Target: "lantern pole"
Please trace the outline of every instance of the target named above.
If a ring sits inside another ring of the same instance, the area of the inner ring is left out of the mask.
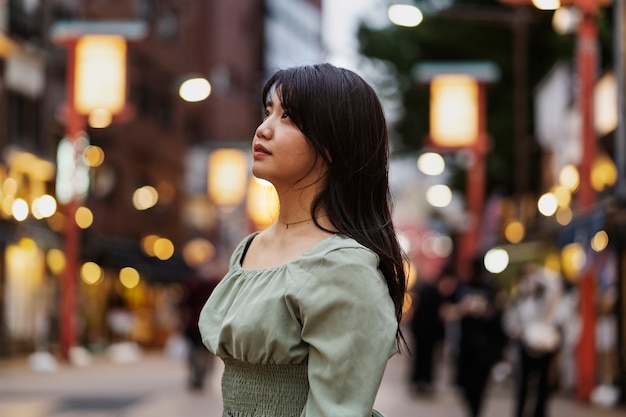
[[[582,156],[579,168],[580,179],[581,177],[578,203],[581,210],[586,211],[591,210],[595,202],[595,193],[591,184],[591,174],[592,166],[596,152],[596,138],[593,121],[593,91],[596,80],[596,68],[598,57],[598,39],[596,17],[598,7],[597,0],[577,0],[576,4],[582,12],[582,19],[578,27],[576,56],[580,82],[579,101],[582,124],[581,128],[582,138]],[[576,392],[579,400],[588,402],[596,382],[595,335],[595,323],[596,319],[595,302],[595,294],[596,280],[595,275],[591,267],[587,267],[581,279],[580,286],[580,299],[581,333],[579,339],[577,353],[577,378],[578,382]]]
[[[65,136],[72,146],[74,161],[79,161],[82,156],[83,147],[79,145],[79,137],[86,127],[86,116],[78,111],[75,102],[78,93],[76,85],[76,77],[77,57],[76,48],[79,41],[83,36],[91,34],[117,35],[132,40],[138,40],[143,38],[148,31],[145,22],[133,21],[124,22],[120,21],[102,21],[96,22],[82,21],[56,22],[50,29],[50,39],[56,44],[66,47],[68,52],[66,77],[65,130]],[[62,359],[70,360],[70,351],[76,344],[77,335],[76,320],[77,309],[76,294],[78,271],[80,256],[80,230],[75,220],[76,211],[80,203],[75,184],[72,184],[72,191],[66,206],[66,218],[64,226],[64,251],[66,262],[61,283],[60,316],[60,346]]]
[[[416,68],[414,75],[417,81],[421,83],[430,83],[432,88],[434,78],[444,75],[462,76],[471,78],[476,86],[476,93],[472,94],[476,111],[471,117],[476,119],[472,124],[475,128],[468,127],[466,132],[457,132],[447,137],[442,131],[445,126],[458,126],[458,120],[454,120],[454,115],[446,109],[434,109],[432,103],[433,93],[431,90],[431,121],[430,132],[426,140],[430,147],[442,151],[466,151],[469,156],[469,163],[466,173],[467,177],[465,189],[467,218],[466,228],[458,238],[457,259],[456,269],[460,277],[468,279],[473,260],[478,254],[480,247],[480,236],[483,206],[486,192],[486,158],[488,143],[486,101],[486,87],[488,83],[493,83],[499,79],[499,69],[491,62],[471,62],[432,62],[419,64]],[[433,111],[442,111],[443,119],[433,118]],[[451,102],[446,105],[454,107],[458,102]],[[435,122],[444,126],[434,126]]]
[[[457,269],[464,277],[471,273],[473,259],[478,253],[481,227],[486,185],[486,158],[488,135],[486,129],[486,107],[485,84],[478,82],[478,128],[476,140],[467,148],[470,155],[470,160],[466,175],[466,203],[468,216],[467,229],[461,236]]]
[[[72,197],[66,207],[66,218],[64,226],[64,245],[66,262],[62,277],[61,305],[60,318],[60,340],[61,354],[64,359],[69,359],[69,351],[75,345],[76,331],[76,281],[78,265],[80,231],[74,219],[79,202],[75,193],[72,193]],[[76,56],[75,52],[76,40],[68,43],[68,52],[65,111],[66,123],[65,135],[72,145],[75,154],[74,161],[78,157],[76,144],[78,135],[85,129],[85,119],[76,110],[73,99],[75,94],[75,66]]]

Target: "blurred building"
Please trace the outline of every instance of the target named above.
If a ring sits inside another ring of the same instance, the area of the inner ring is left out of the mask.
[[[50,27],[60,21],[136,21],[146,23],[146,38],[127,44],[127,106],[106,128],[85,127],[90,146],[103,152],[104,158],[88,170],[89,191],[80,204],[87,209],[87,223],[81,226],[77,297],[78,342],[86,346],[101,346],[111,341],[105,317],[110,306],[126,305],[134,314],[136,326],[130,337],[147,345],[160,345],[176,325],[172,315],[185,275],[223,253],[219,251],[226,233],[234,240],[256,227],[246,214],[244,200],[225,212],[207,194],[210,154],[220,147],[242,149],[244,156],[260,117],[260,89],[267,73],[274,68],[317,61],[324,55],[321,40],[321,0],[146,0],[138,1],[66,0],[0,0],[0,282],[0,355],[56,348],[58,342],[59,298],[63,290],[63,237],[72,219],[66,217],[66,207],[58,201],[55,213],[43,218],[32,211],[33,202],[44,195],[56,197],[58,147],[65,134],[65,110],[68,51],[50,40]],[[183,80],[196,76],[206,78],[213,88],[207,100],[186,103],[177,92]],[[136,272],[140,280],[133,285],[125,284],[119,273],[127,267]],[[156,192],[153,203],[143,207],[135,200],[144,191]],[[161,257],[153,244],[159,238],[165,243],[166,253]],[[24,218],[15,210],[24,205],[27,211]],[[94,272],[81,269],[87,261]],[[247,181],[250,169],[243,165]]]

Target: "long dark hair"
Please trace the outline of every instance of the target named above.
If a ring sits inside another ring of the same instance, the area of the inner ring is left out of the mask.
[[[393,300],[398,324],[401,320],[406,289],[406,281],[404,257],[395,233],[391,215],[392,203],[388,180],[389,158],[388,131],[382,106],[375,92],[367,82],[354,72],[328,64],[320,64],[280,70],[272,75],[263,88],[262,102],[264,107],[271,92],[276,91],[284,109],[315,151],[318,158],[322,158],[328,164],[324,187],[312,203],[311,212],[313,220],[322,207],[325,211],[328,219],[337,231],[354,239],[376,253],[380,260],[379,267],[386,280],[390,295]],[[400,329],[397,334],[398,344],[403,339]],[[316,221],[318,228],[326,230]]]

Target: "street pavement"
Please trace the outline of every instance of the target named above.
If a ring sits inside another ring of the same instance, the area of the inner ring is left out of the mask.
[[[221,417],[220,379],[222,370],[220,361],[216,360],[206,387],[202,392],[188,391],[186,384],[186,363],[181,359],[176,359],[161,352],[142,353],[137,360],[126,363],[115,363],[104,357],[95,358],[89,365],[79,366],[60,364],[55,371],[35,372],[29,365],[27,358],[0,361],[0,417],[205,417]],[[387,417],[466,417],[456,392],[449,384],[445,371],[441,373],[435,395],[429,398],[417,397],[410,394],[406,382],[409,357],[396,355],[390,361],[374,406]],[[609,417],[626,416],[624,408],[604,408],[577,402],[557,394],[551,401],[550,417]],[[507,383],[490,387],[482,417],[512,417],[512,387]]]

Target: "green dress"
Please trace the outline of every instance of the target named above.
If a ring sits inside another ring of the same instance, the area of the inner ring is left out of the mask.
[[[369,417],[388,359],[397,352],[396,337],[397,324],[393,302],[383,276],[377,268],[377,255],[352,239],[337,234],[326,238],[284,265],[265,269],[242,269],[241,264],[248,243],[255,235],[250,236],[240,243],[231,257],[230,270],[213,292],[200,314],[199,325],[205,346],[224,361],[222,388],[224,406],[223,417]]]

